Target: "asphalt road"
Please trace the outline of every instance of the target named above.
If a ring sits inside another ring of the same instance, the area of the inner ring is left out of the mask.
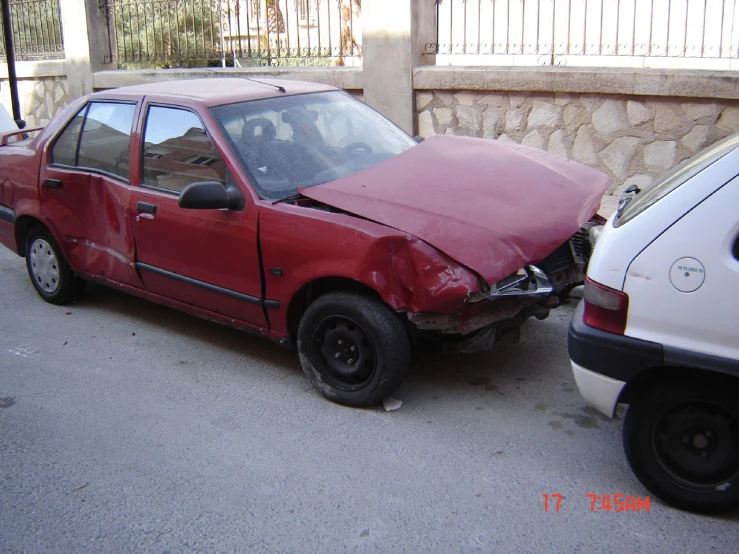
[[[0,552],[327,552],[616,552],[739,552],[739,517],[709,518],[676,511],[651,498],[649,513],[592,512],[588,493],[644,496],[648,493],[631,474],[621,449],[621,421],[608,421],[584,405],[570,373],[564,338],[572,307],[563,307],[544,322],[528,322],[522,342],[481,356],[417,356],[410,377],[396,395],[404,404],[398,411],[348,409],[323,400],[301,374],[296,355],[266,341],[102,288],[92,288],[84,300],[70,307],[55,307],[42,302],[28,281],[23,260],[0,248]],[[543,494],[562,494],[559,513],[553,503],[545,513]]]

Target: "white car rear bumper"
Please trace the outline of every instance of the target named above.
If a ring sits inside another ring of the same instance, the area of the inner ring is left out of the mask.
[[[609,417],[614,417],[615,412],[620,394],[626,383],[586,369],[571,361],[574,377],[580,392],[586,401],[603,413]]]

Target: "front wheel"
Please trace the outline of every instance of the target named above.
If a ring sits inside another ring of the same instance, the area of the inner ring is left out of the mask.
[[[410,360],[410,343],[405,329],[399,318],[381,301],[362,294],[338,292],[323,295],[309,306],[299,324],[297,346],[303,370],[314,386],[327,398],[340,404],[355,407],[365,407],[380,403],[393,393],[400,385],[407,372]]]
[[[59,305],[69,303],[78,297],[84,289],[85,281],[75,275],[50,232],[45,227],[36,226],[29,232],[26,243],[26,265],[29,276],[39,295],[47,302]]]
[[[703,384],[698,377],[673,383],[660,383],[650,392],[637,399],[628,409],[624,423],[624,445],[626,456],[634,473],[646,488],[666,502],[678,508],[701,513],[719,513],[739,508],[739,386],[731,381],[705,379]]]

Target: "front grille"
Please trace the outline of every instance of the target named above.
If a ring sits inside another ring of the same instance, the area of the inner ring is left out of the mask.
[[[592,252],[592,247],[589,240],[589,228],[582,227],[570,240],[569,243],[571,247],[575,262],[577,263],[586,264],[589,259]]]
[[[589,227],[582,228],[573,235],[570,240],[560,246],[540,263],[539,267],[549,276],[566,271],[578,265],[586,265],[592,252],[592,247],[589,241]]]
[[[542,262],[537,265],[549,276],[553,275],[562,271],[565,271],[575,264],[573,257],[573,251],[568,240],[568,242],[559,247],[542,261]]]

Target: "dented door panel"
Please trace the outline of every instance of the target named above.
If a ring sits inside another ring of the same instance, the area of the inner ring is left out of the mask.
[[[131,223],[128,212],[131,190],[129,185],[114,178],[81,170],[48,167],[43,169],[40,187],[41,215],[46,219],[53,222],[62,247],[66,253],[70,264],[73,268],[96,276],[139,288],[142,284],[134,267],[135,247]]]

